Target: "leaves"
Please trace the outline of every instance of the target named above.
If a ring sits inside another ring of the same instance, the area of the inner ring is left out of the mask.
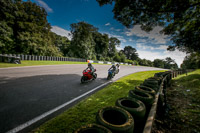
[[[200,29],[199,27],[200,19],[198,19],[200,16],[200,2],[195,0],[169,0],[165,1],[155,0],[150,0],[146,1],[142,0],[133,1],[129,0],[97,0],[100,6],[106,4],[110,4],[114,3],[115,5],[113,10],[114,18],[120,22],[127,27],[130,27],[136,25],[141,25],[141,29],[147,31],[147,32],[151,30],[156,26],[163,26],[164,28],[162,32],[167,35],[171,36],[171,40],[176,44],[172,50],[178,49],[182,51],[192,52],[196,52],[200,53]]]

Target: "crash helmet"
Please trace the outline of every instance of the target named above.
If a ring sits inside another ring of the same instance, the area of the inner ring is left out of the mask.
[[[115,67],[114,63],[112,66],[113,67]]]
[[[88,63],[88,66],[92,66],[92,64],[90,63]]]

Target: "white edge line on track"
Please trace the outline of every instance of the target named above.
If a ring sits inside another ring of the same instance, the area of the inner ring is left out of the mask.
[[[37,117],[36,117],[29,121],[16,127],[15,128],[8,131],[5,133],[16,133],[35,123],[40,120],[55,112],[64,107],[74,102],[87,95],[103,86],[107,85],[107,84],[112,82],[113,81],[108,81],[110,82],[107,82],[99,86],[98,86],[95,88],[75,98],[55,108],[49,111],[48,111]]]

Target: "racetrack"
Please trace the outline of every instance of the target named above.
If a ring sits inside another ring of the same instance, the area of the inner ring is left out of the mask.
[[[87,67],[85,64],[71,64],[67,65],[63,65],[41,66],[25,67],[11,68],[1,68],[0,71],[0,133],[3,133],[12,129],[36,117],[65,103],[70,101],[75,98],[107,82],[106,78],[107,76],[107,71],[112,65],[93,65],[97,70],[97,80],[87,83],[81,85],[80,81],[82,74],[83,69]],[[137,66],[121,66],[119,74],[117,74],[113,80],[117,80],[117,79],[129,74],[141,71],[156,70],[162,70],[158,68],[145,67]],[[76,103],[73,101],[72,105]]]

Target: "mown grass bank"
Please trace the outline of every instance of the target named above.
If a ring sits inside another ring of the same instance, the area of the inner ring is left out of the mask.
[[[0,63],[0,68],[15,67],[30,66],[45,65],[55,65],[70,64],[87,64],[87,62],[79,62],[65,61],[21,61],[21,64],[4,63]]]
[[[168,107],[169,107],[165,116],[161,116],[159,115],[156,117],[154,129],[153,133],[163,132],[172,133],[176,132],[177,133],[200,133],[200,81],[200,69],[197,70],[192,72],[191,72],[186,75],[187,74],[180,75],[172,80],[172,85],[171,87],[167,89],[167,101]]]
[[[144,80],[150,77],[154,76],[155,73],[160,72],[164,72],[162,71],[148,71],[144,72],[140,72],[132,74],[128,76],[124,77],[117,81],[100,90],[99,91],[83,100],[79,103],[73,107],[69,109],[60,115],[45,123],[38,128],[31,132],[40,133],[71,133],[78,128],[84,125],[96,122],[95,118],[97,113],[100,108],[107,106],[111,106],[115,105],[115,101],[119,98],[128,96],[128,94],[129,90],[134,89],[137,85],[141,84]]]

